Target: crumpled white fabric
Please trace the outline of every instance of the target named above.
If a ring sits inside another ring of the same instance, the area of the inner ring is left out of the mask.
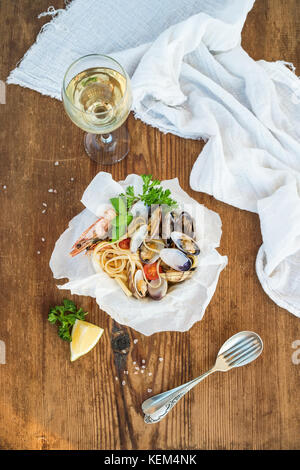
[[[86,208],[70,221],[68,229],[61,235],[56,244],[50,260],[50,267],[56,279],[68,278],[70,282],[58,287],[62,289],[68,289],[73,294],[95,297],[98,305],[119,323],[127,325],[146,335],[162,331],[187,331],[196,321],[200,321],[215,291],[220,273],[227,264],[227,257],[220,255],[216,249],[219,245],[221,236],[221,221],[219,215],[199,204],[180,188],[177,178],[161,182],[165,190],[170,189],[173,197],[180,205],[182,210],[187,210],[193,217],[196,223],[195,228],[196,238],[201,251],[198,257],[198,265],[191,279],[169,287],[167,295],[158,302],[148,297],[141,300],[131,297],[127,297],[115,280],[110,278],[105,272],[96,272],[93,266],[91,258],[82,253],[73,258],[69,254],[72,246],[84,230],[97,220],[109,205],[109,199],[123,193],[128,185],[134,185],[135,194],[142,193],[142,177],[133,174],[128,176],[125,181],[118,182],[114,181],[109,173],[99,172],[86,189],[82,198],[82,202]]]
[[[164,132],[170,132],[186,138],[203,139],[207,142],[192,169],[190,183],[194,190],[203,191],[235,207],[259,213],[263,242],[257,257],[256,268],[259,279],[266,293],[279,305],[300,317],[300,200],[299,196],[300,158],[299,128],[300,106],[300,81],[284,62],[253,61],[240,46],[241,31],[248,11],[252,8],[254,0],[186,0],[159,1],[133,0],[126,4],[126,12],[122,0],[115,0],[113,15],[110,0],[74,0],[68,10],[58,15],[49,25],[20,65],[9,77],[9,83],[18,83],[59,98],[63,74],[67,63],[81,55],[92,52],[107,52],[118,51],[114,56],[123,63],[132,76],[133,94],[133,107],[136,117]],[[102,26],[94,29],[95,21]]]

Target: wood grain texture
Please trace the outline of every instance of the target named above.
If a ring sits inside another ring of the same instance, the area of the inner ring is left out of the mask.
[[[1,243],[0,339],[6,342],[7,363],[0,366],[0,449],[296,449],[300,447],[299,422],[300,418],[299,385],[300,366],[292,363],[292,342],[300,338],[300,320],[277,306],[265,295],[255,274],[255,258],[262,239],[257,215],[239,210],[189,188],[189,173],[204,143],[162,134],[130,116],[128,122],[132,143],[129,157],[111,169],[114,179],[124,179],[128,173],[151,172],[161,179],[178,177],[183,188],[194,198],[220,214],[224,226],[220,252],[229,256],[229,265],[221,275],[217,290],[202,321],[185,333],[168,332],[145,337],[128,328],[118,325],[89,298],[73,296],[74,300],[91,313],[88,320],[104,327],[105,332],[98,346],[85,357],[71,364],[69,360],[68,345],[58,339],[55,329],[46,321],[49,306],[60,302],[66,294],[56,288],[48,263],[55,242],[73,216],[82,209],[80,198],[86,186],[101,168],[87,158],[82,145],[83,134],[66,116],[60,102],[16,86],[8,86],[6,105],[0,105],[1,161],[0,165]],[[238,330],[256,330],[265,342],[265,353],[255,364],[226,374],[215,374],[202,383],[180,402],[170,415],[158,425],[145,425],[140,406],[150,389],[157,393],[195,377],[210,368],[221,343]],[[247,19],[243,33],[243,47],[255,59],[292,61],[299,68],[299,0],[257,0]],[[0,60],[0,79],[4,79],[34,41],[42,22],[35,17],[50,6],[48,0],[2,0],[0,4],[1,55]],[[134,374],[134,360],[139,366],[144,358],[146,362],[146,373]],[[53,0],[54,7],[63,7],[63,0]],[[47,202],[47,212],[42,215],[42,202]],[[57,189],[57,193],[48,193],[49,188]],[[126,379],[125,387],[119,384]]]

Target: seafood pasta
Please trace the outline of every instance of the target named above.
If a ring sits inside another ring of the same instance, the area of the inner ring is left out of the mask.
[[[200,252],[199,246],[194,238],[194,221],[188,212],[176,210],[176,202],[169,198],[169,191],[162,192],[151,180],[153,187],[159,194],[159,199],[152,190],[151,200],[167,201],[167,204],[156,204],[149,206],[147,202],[147,192],[145,197],[132,196],[128,204],[128,194],[132,192],[127,188],[127,194],[111,199],[112,207],[106,210],[102,216],[82,234],[72,247],[71,256],[75,256],[84,250],[91,255],[92,261],[96,271],[104,271],[118,283],[127,296],[133,296],[138,299],[142,299],[148,296],[155,300],[160,300],[167,294],[169,285],[185,281],[191,277],[197,266],[197,258]]]

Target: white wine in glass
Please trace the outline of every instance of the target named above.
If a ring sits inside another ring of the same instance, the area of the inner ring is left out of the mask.
[[[62,96],[65,109],[70,118],[75,124],[86,132],[84,141],[87,154],[98,163],[107,164],[112,164],[122,160],[129,152],[129,136],[125,126],[121,127],[126,120],[130,111],[132,100],[129,77],[119,63],[107,56],[93,54],[81,58],[76,61],[68,68],[63,82]]]

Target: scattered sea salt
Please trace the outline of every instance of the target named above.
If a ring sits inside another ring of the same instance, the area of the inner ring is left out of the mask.
[[[139,370],[139,367],[137,366],[134,368],[137,370]]]
[[[147,367],[144,365],[143,364],[142,369],[145,369]]]
[[[149,392],[147,393],[151,393],[152,391],[153,390],[149,388],[147,391]]]
[[[127,352],[124,348],[121,352],[124,354]]]
[[[149,372],[148,375],[151,376],[152,376],[152,372]]]
[[[3,189],[7,189],[7,186],[5,185],[3,185]]]
[[[42,242],[45,242],[45,238],[43,236],[41,239]]]
[[[162,362],[163,360],[163,358],[161,357],[159,357],[159,361]]]
[[[70,181],[74,181],[74,178],[72,177],[71,176]]]
[[[38,256],[40,253],[39,249],[37,252]]]
[[[115,380],[118,381],[119,380],[118,377],[115,377]]]
[[[141,370],[142,375],[144,372],[144,370]]]
[[[47,204],[44,202],[41,204],[45,207],[47,207]]]
[[[123,380],[122,383],[123,387],[126,383],[125,380]]]
[[[46,209],[42,210],[42,211],[43,215],[46,211]]]
[[[146,361],[143,359],[142,362],[144,365]]]
[[[134,339],[134,343],[135,345],[138,341],[138,339]]]
[[[54,190],[51,188],[49,189],[48,190],[49,193],[53,193]]]
[[[59,162],[57,161],[53,164],[56,166],[60,165],[59,164]]]
[[[136,363],[136,361],[133,361],[133,365],[137,364]]]

